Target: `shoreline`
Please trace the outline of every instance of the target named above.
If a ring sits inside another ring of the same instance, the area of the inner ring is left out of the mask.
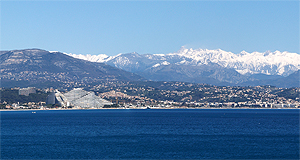
[[[151,109],[143,108],[89,108],[87,109],[0,109],[0,112],[11,111],[61,111],[66,111],[83,110],[171,110],[175,109],[192,110],[198,110],[205,109],[203,110],[210,109],[261,109],[266,110],[279,109],[289,109],[300,110],[300,108],[149,108]]]

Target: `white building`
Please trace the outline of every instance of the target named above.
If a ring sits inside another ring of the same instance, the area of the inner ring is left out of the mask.
[[[80,88],[76,88],[72,90],[64,94],[63,94],[57,90],[56,89],[55,97],[60,103],[62,107],[66,107],[71,106],[82,108],[101,108],[105,105],[112,105],[113,103],[96,96],[94,92],[91,92],[85,91]]]

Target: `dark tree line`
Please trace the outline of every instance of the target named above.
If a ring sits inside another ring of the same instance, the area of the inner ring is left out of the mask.
[[[42,91],[37,91],[37,93],[32,93],[28,95],[30,96],[19,95],[19,91],[16,89],[2,89],[1,92],[1,103],[5,102],[4,101],[8,103],[15,103],[19,102],[19,103],[38,102],[44,102],[46,101],[47,93],[41,92]]]

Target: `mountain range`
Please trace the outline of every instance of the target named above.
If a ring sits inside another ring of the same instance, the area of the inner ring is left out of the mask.
[[[140,54],[133,52],[134,53],[119,54],[115,56],[108,56],[104,54],[96,55],[66,54],[73,57],[90,61],[104,63],[137,74],[150,80],[161,81],[183,81],[197,83],[205,83],[217,85],[245,85],[249,84],[254,85],[265,85],[269,84],[279,86],[299,86],[299,79],[293,79],[291,84],[281,84],[278,79],[290,79],[289,75],[293,73],[297,74],[300,67],[300,55],[296,53],[283,52],[277,51],[273,52],[267,51],[263,53],[257,52],[249,53],[243,50],[240,54],[235,54],[231,52],[224,51],[220,49],[215,50],[201,49],[187,49],[183,46],[179,51],[167,54]]]
[[[203,49],[199,49],[193,50],[192,48],[188,49],[182,47],[178,52],[166,54],[145,54],[141,55],[135,52],[131,53],[123,54],[119,54],[115,56],[108,56],[104,54],[97,55],[67,54],[73,57],[90,61],[94,62],[98,62],[107,63],[119,68],[130,71],[134,72],[144,70],[144,68],[157,67],[163,65],[173,64],[180,65],[191,65],[195,66],[200,65],[211,63],[215,63],[223,67],[227,68],[231,68],[244,75],[260,74],[288,76],[290,74],[300,69],[300,55],[296,53],[283,52],[277,51],[273,52],[267,51],[263,53],[257,52],[249,53],[243,50],[240,54],[235,54],[231,52],[224,51],[220,49],[214,50]]]
[[[134,53],[119,54],[115,56],[99,55],[79,55],[63,53],[55,51],[49,51],[38,49],[32,49],[5,51],[0,51],[1,77],[2,87],[25,86],[36,85],[47,86],[59,83],[70,84],[99,82],[105,80],[139,81],[140,80],[165,81],[178,81],[196,83],[201,83],[226,86],[231,85],[247,86],[250,85],[271,85],[279,87],[299,87],[299,79],[300,55],[296,53],[278,52],[280,51],[260,53],[258,52],[248,53],[244,51],[238,54],[235,54],[221,50],[207,50],[199,49],[195,50],[182,47],[178,52],[166,54],[142,54]]]
[[[71,84],[74,83],[80,83],[84,82],[88,83],[106,80],[125,80],[129,81],[136,80],[144,80],[144,78],[133,73],[128,72],[112,66],[102,63],[91,62],[75,58],[59,52],[51,52],[39,49],[27,49],[23,50],[2,51],[0,52],[1,76],[1,82],[3,87],[26,86],[41,86],[56,85],[59,83]]]

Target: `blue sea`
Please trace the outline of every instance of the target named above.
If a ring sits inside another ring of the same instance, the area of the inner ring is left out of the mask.
[[[172,109],[168,110],[164,109],[159,109],[155,110],[151,109],[137,110],[133,109],[117,110],[110,109],[108,110],[74,110],[36,111],[36,114],[31,111],[5,111],[1,112],[1,159],[299,159],[299,110],[293,109]]]

